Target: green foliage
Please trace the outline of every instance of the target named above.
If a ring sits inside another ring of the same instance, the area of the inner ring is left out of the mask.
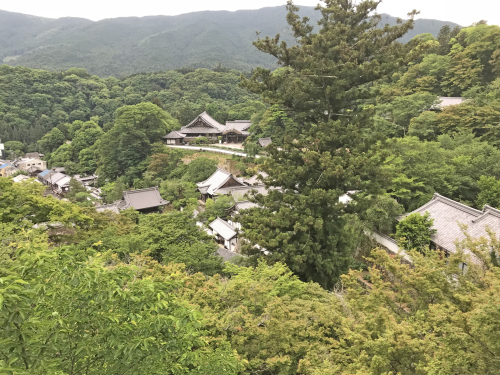
[[[216,200],[208,199],[205,204],[205,210],[199,214],[199,218],[201,221],[209,223],[216,219],[217,217],[226,218],[228,214],[227,210],[232,207],[235,203],[233,197],[228,195],[223,195],[216,198]]]
[[[479,178],[478,185],[480,191],[477,198],[476,205],[477,207],[481,208],[485,205],[489,205],[499,209],[500,205],[500,181],[492,176],[482,176]]]
[[[430,244],[431,238],[436,232],[436,230],[432,228],[433,224],[433,220],[427,211],[424,215],[417,213],[412,213],[407,216],[398,223],[396,229],[396,236],[399,246],[405,249],[416,249],[423,252],[427,249]]]
[[[200,194],[197,190],[197,186],[193,183],[187,181],[175,180],[168,180],[163,182],[160,186],[160,192],[162,197],[167,200],[170,201],[174,208],[178,209],[182,207],[197,207],[198,201]]]
[[[143,103],[132,106],[125,106],[116,111],[117,118],[114,127],[101,138],[98,147],[98,174],[104,179],[114,180],[122,175],[130,183],[145,171],[147,159],[150,155],[152,144],[160,140],[161,136],[178,127],[178,123],[168,114],[152,103]]]
[[[195,223],[190,212],[177,212],[175,211],[164,214],[153,214],[142,216],[136,229],[137,237],[137,242],[150,251],[153,258],[166,263],[184,263],[190,272],[201,272],[211,275],[222,271],[222,265],[221,258],[215,255],[217,247],[211,236],[204,233]]]
[[[209,177],[216,171],[217,167],[217,163],[215,160],[204,157],[199,157],[192,161],[188,164],[187,168],[182,180],[194,183],[205,181]]]
[[[114,182],[109,183],[103,186],[101,189],[103,193],[103,197],[106,202],[107,203],[111,203],[117,200],[123,199],[122,198],[123,194],[123,190],[124,191],[128,189],[121,179],[119,179]]]

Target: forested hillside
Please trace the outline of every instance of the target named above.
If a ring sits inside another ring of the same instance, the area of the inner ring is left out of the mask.
[[[277,68],[276,59],[260,52],[251,45],[257,39],[256,32],[266,35],[280,33],[286,42],[293,42],[285,17],[286,9],[282,6],[233,12],[219,11],[189,13],[177,16],[132,17],[101,20],[97,22],[76,18],[49,19],[8,12],[0,11],[0,62],[48,70],[65,70],[75,66],[86,69],[93,75],[122,77],[129,74],[174,69],[186,66],[197,68],[212,68],[218,64],[234,69],[248,71],[258,66]],[[402,38],[406,42],[413,36],[428,32],[436,35],[441,27],[446,24],[453,28],[456,23],[422,19],[416,21],[414,30]],[[321,16],[311,7],[302,7],[301,15],[310,17],[315,22]],[[394,24],[396,18],[384,15],[381,24]]]
[[[16,183],[10,176],[0,178],[0,373],[66,375],[88,374],[263,375],[497,375],[500,368],[500,244],[498,226],[486,227],[483,238],[469,232],[458,217],[442,216],[459,228],[462,237],[447,231],[440,234],[455,240],[452,252],[430,241],[437,232],[429,212],[406,214],[425,204],[437,193],[459,211],[475,213],[474,225],[488,216],[500,223],[500,27],[479,22],[466,28],[442,27],[436,36],[425,33],[401,43],[413,25],[413,19],[380,29],[381,18],[371,17],[379,1],[326,0],[319,29],[299,17],[298,8],[289,2],[287,23],[298,44],[286,45],[272,35],[254,44],[260,52],[277,58],[280,69],[257,68],[247,74],[221,68],[138,74],[121,79],[94,77],[80,67],[57,72],[10,66],[0,66],[0,135],[10,159],[35,150],[43,153],[49,167],[64,166],[68,175],[96,173],[104,204],[121,199],[124,190],[158,186],[161,197],[171,203],[154,213],[142,213],[136,208],[98,211],[86,188],[73,178],[63,200],[47,196],[46,186],[30,179]],[[263,172],[266,194],[250,194],[246,208],[235,212],[235,196],[219,194],[200,202],[201,188],[194,183],[207,180],[220,163],[217,156],[172,148],[164,144],[161,136],[180,127],[204,109],[218,120],[252,118],[252,125],[245,146],[250,155],[259,152],[262,158],[224,159],[236,176]],[[207,222],[223,217],[240,226],[235,232],[242,249],[225,263]],[[376,238],[391,238],[398,251],[387,249]],[[273,142],[264,149],[256,146],[258,137],[271,137]]]
[[[238,86],[241,73],[236,71],[183,70],[158,73],[140,74],[121,79],[92,77],[83,69],[71,69],[61,72],[54,72],[2,65],[0,69],[0,132],[2,141],[22,141],[29,150],[35,151],[38,140],[54,127],[75,121],[88,121],[92,116],[98,124],[106,130],[113,124],[115,111],[122,106],[152,101],[173,115],[183,125],[189,122],[198,114],[207,109],[219,121],[239,119],[250,119],[259,105],[259,97]]]

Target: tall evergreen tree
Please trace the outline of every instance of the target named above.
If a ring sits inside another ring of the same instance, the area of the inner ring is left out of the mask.
[[[242,251],[257,258],[264,257],[269,263],[284,262],[305,281],[313,280],[327,287],[332,286],[350,265],[356,240],[348,224],[352,215],[366,208],[371,198],[382,191],[383,175],[370,151],[376,138],[370,129],[372,112],[363,108],[363,102],[371,97],[370,84],[389,75],[421,54],[425,48],[418,39],[404,45],[396,41],[412,28],[416,11],[410,12],[408,22],[377,29],[381,16],[374,14],[380,1],[326,0],[324,5],[317,8],[322,14],[318,33],[314,32],[307,18],[299,19],[298,8],[289,2],[287,19],[297,41],[296,45],[290,47],[278,37],[259,39],[255,44],[259,50],[275,56],[282,68],[274,72],[260,68],[255,70],[251,78],[243,81],[243,85],[255,92],[262,94],[265,101],[282,106],[299,125],[285,134],[282,144],[270,148],[270,156],[263,167],[271,175],[267,183],[282,188],[272,191],[268,196],[256,198],[264,209],[249,211],[241,217],[245,236],[249,241]],[[349,190],[362,191],[356,203],[347,206],[339,202],[339,197]]]

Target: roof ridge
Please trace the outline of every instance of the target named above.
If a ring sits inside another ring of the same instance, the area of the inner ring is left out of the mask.
[[[488,205],[484,205],[482,215],[471,221],[474,223],[476,223],[490,215],[500,218],[500,210],[497,209]]]
[[[475,209],[464,204],[453,200],[437,193],[435,193],[431,201],[440,201],[456,208],[469,213],[480,216],[483,212],[479,210]]]
[[[233,226],[223,219],[219,217],[216,217],[218,218],[214,220],[214,222],[218,220],[219,220],[230,229],[236,232],[236,228],[233,227]]]

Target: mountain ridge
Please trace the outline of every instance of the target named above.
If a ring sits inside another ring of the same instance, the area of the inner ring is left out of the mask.
[[[286,6],[260,8],[256,10],[221,11],[201,11],[171,16],[154,16],[109,18],[97,21],[74,17],[66,17],[54,19],[4,11],[0,11],[0,61],[13,66],[19,65],[48,70],[64,70],[73,67],[85,68],[92,74],[103,76],[123,76],[135,73],[174,69],[182,67],[203,68],[212,68],[219,63],[226,67],[246,71],[259,66],[270,68],[277,68],[274,58],[260,52],[252,45],[258,30],[262,36],[280,34],[285,41],[294,43],[286,21]],[[419,19],[415,23],[415,28],[402,41],[406,41],[419,34],[429,32],[435,35],[444,24],[454,27],[455,23],[443,21]],[[301,6],[300,15],[311,17],[311,23],[316,23],[320,14],[311,7]],[[394,24],[397,18],[383,14],[383,23]]]

